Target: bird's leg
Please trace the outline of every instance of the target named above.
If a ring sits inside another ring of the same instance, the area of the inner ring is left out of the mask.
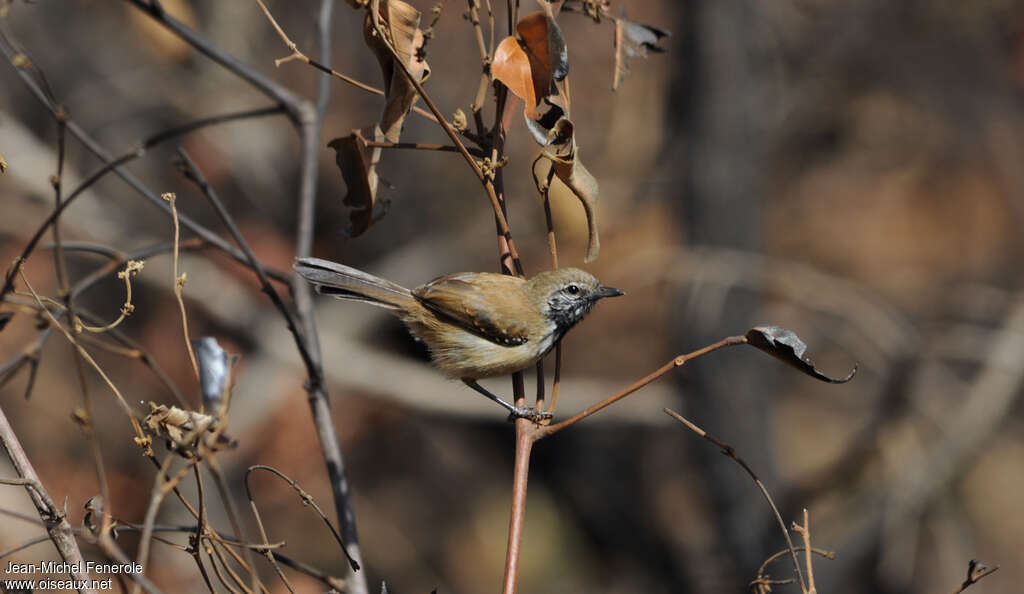
[[[463,378],[462,381],[469,387],[508,410],[510,419],[519,418],[524,418],[532,420],[535,422],[552,418],[552,414],[548,412],[544,412],[531,407],[517,407],[503,400],[490,392],[478,384],[475,379]]]

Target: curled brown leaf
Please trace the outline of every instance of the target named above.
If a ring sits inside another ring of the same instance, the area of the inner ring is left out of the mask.
[[[369,147],[363,134],[368,133],[376,139],[382,136],[378,127],[363,131],[355,130],[349,135],[331,140],[327,146],[336,150],[336,161],[349,191],[342,202],[351,208],[349,235],[354,238],[366,231],[374,221],[374,211],[379,183],[376,167],[380,159],[382,149],[375,147]]]
[[[186,445],[199,435],[216,427],[218,418],[193,411],[187,411],[175,406],[168,407],[150,402],[151,411],[144,420],[144,424],[159,435],[166,435],[175,445]]]
[[[591,262],[597,258],[600,248],[596,209],[599,190],[598,182],[579,159],[579,152],[574,135],[574,124],[567,118],[563,117],[554,124],[548,133],[547,142],[542,150],[540,157],[535,163],[533,174],[539,190],[544,193],[546,188],[541,187],[539,180],[547,179],[552,168],[556,177],[580,200],[586,214],[588,229],[588,244],[584,262]]]
[[[755,327],[748,331],[746,335],[747,343],[763,351],[810,376],[829,383],[844,383],[853,378],[857,371],[856,364],[846,377],[834,378],[820,372],[806,355],[807,345],[791,330],[778,326],[769,325]]]
[[[385,87],[385,106],[378,125],[386,139],[392,142],[398,142],[404,120],[418,98],[415,88],[395,62],[395,57],[388,48],[387,43],[392,46],[411,75],[422,83],[429,77],[430,69],[423,55],[425,37],[419,27],[421,15],[413,6],[400,0],[382,0],[378,12],[382,28],[387,39],[381,39],[373,23],[372,15],[368,12],[364,21],[364,36],[367,44],[377,57],[382,71]]]
[[[510,36],[503,39],[496,50],[491,69],[493,76],[507,86],[511,92],[526,103],[526,111],[529,117],[531,110],[547,97],[556,93],[555,83],[565,79],[569,70],[567,46],[560,28],[549,12],[538,11],[525,16],[517,23],[516,30],[518,37]]]

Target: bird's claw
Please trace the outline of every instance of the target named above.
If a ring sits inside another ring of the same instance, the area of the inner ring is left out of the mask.
[[[536,423],[552,419],[553,417],[552,413],[525,406],[517,406],[509,414],[508,420],[512,421],[518,418],[524,418],[532,421]]]

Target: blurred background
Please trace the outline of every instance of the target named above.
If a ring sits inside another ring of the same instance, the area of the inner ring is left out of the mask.
[[[756,487],[735,463],[661,412],[667,405],[736,448],[773,494],[787,523],[809,509],[813,543],[838,555],[815,563],[818,592],[946,592],[960,584],[972,557],[1003,568],[971,590],[1008,593],[1024,580],[1024,427],[1019,397],[1024,387],[1024,299],[1020,292],[1024,175],[1024,3],[1012,1],[820,0],[753,2],[638,0],[612,3],[612,14],[672,31],[663,53],[635,59],[622,88],[612,93],[614,23],[566,13],[559,18],[568,44],[579,156],[600,182],[601,256],[587,269],[629,296],[602,304],[565,341],[559,416],[572,414],[685,352],[765,322],[798,332],[818,367],[834,376],[860,365],[855,380],[837,387],[814,381],[751,349],[729,349],[695,361],[595,417],[536,445],[533,455],[520,581],[522,592],[744,592],[762,561],[786,545]],[[320,298],[317,311],[336,426],[342,438],[366,568],[374,589],[385,579],[391,592],[491,592],[501,583],[511,493],[513,429],[498,408],[433,370],[397,321],[373,308]],[[127,2],[4,2],[6,29],[43,73],[71,118],[112,153],[121,155],[155,132],[211,115],[270,105],[269,100],[183,43]],[[303,386],[305,375],[289,334],[249,271],[212,249],[182,254],[191,334],[215,336],[239,360],[229,431],[240,447],[220,455],[240,507],[245,504],[242,475],[249,464],[271,464],[294,478],[326,509],[334,509]],[[331,149],[321,150],[315,254],[412,286],[453,271],[498,269],[491,205],[463,161],[452,152],[385,151],[380,170],[388,213],[359,238],[347,237],[346,190]],[[210,127],[179,139],[225,201],[257,255],[268,265],[287,271],[293,258],[299,146],[291,124],[281,115]],[[88,447],[71,414],[81,395],[67,341],[55,334],[46,344],[30,399],[24,370],[0,388],[0,402],[53,498],[67,503],[74,526],[97,488]],[[0,68],[0,151],[10,167],[0,178],[0,261],[11,262],[52,209],[57,133],[54,121],[8,65]],[[254,2],[164,0],[165,9],[224,49],[306,97],[314,97],[318,72],[298,62],[272,65],[288,53]],[[63,239],[103,243],[125,252],[171,239],[171,221],[115,176],[106,176],[62,217]],[[120,328],[144,346],[187,396],[197,392],[184,347],[169,255],[150,258],[134,285],[135,312]],[[141,523],[152,487],[154,470],[136,451],[129,426],[98,377],[87,371],[116,517]],[[426,55],[433,71],[426,87],[444,114],[468,110],[479,81],[479,57],[463,3],[446,1]],[[543,212],[528,169],[538,149],[517,115],[509,135],[504,172],[512,232],[529,275],[550,266]],[[344,565],[331,536],[282,484],[259,476],[254,482],[270,541],[287,540],[286,554],[341,576]],[[153,149],[127,167],[156,192],[177,191],[179,212],[223,232],[210,204],[173,168],[174,142]],[[380,68],[362,40],[362,16],[339,1],[333,25],[334,66],[346,74],[380,87]],[[383,102],[378,97],[335,81],[322,142],[376,122]],[[94,355],[130,401],[170,402],[170,393],[146,367],[97,349]],[[552,206],[562,265],[581,266],[587,233],[582,208],[573,198],[557,197]],[[188,554],[156,544],[152,572],[169,593],[203,590]],[[311,56],[319,1],[269,4],[284,29]],[[104,319],[114,319],[123,301],[123,283],[111,275],[78,300]],[[3,362],[36,341],[36,320],[19,314],[0,335]],[[25,269],[38,291],[57,295],[50,250],[38,249]],[[71,188],[100,163],[69,139],[64,187]],[[38,525],[0,517],[0,552],[41,534]],[[438,127],[412,114],[402,140],[446,144]],[[106,260],[94,254],[71,253],[70,277],[81,279]],[[3,487],[0,508],[34,513],[22,488]],[[55,555],[46,542],[11,557],[27,563]],[[180,505],[168,500],[159,522],[185,522]],[[303,592],[323,589],[316,581],[293,575]],[[224,511],[213,506],[214,524],[227,529]],[[491,380],[489,388],[509,395],[509,382]],[[430,20],[431,1],[411,0]],[[789,578],[785,559],[769,573]],[[134,555],[132,534],[119,542]],[[5,457],[0,476],[14,476]]]

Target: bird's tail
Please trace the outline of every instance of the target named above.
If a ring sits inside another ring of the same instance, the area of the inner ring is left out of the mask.
[[[409,290],[397,284],[350,267],[318,258],[299,258],[294,265],[294,270],[303,277],[311,282],[319,293],[342,299],[361,301],[387,308],[401,310],[415,303],[415,299]]]

